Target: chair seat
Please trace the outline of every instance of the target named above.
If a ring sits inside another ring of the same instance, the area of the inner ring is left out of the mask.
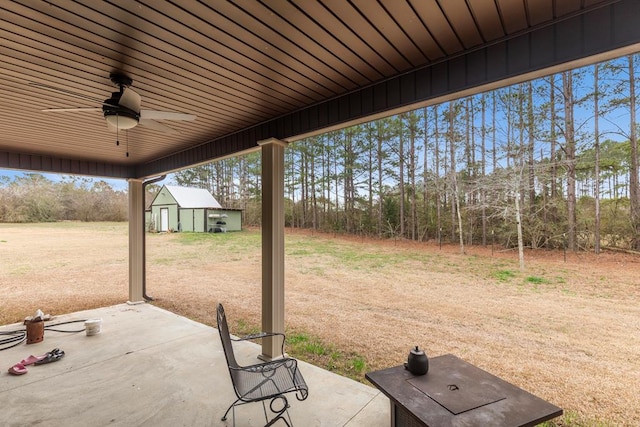
[[[306,384],[297,366],[296,359],[286,358],[266,363],[238,369],[232,369],[231,374],[234,379],[234,384],[236,387],[238,396],[244,401],[249,401],[269,399],[275,396],[294,391],[307,388]]]

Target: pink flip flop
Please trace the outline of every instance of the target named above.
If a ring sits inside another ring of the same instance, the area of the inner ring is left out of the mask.
[[[46,358],[47,356],[45,353],[44,355],[38,356],[31,355],[27,358],[18,363],[22,365],[25,366],[31,365]]]
[[[22,375],[27,373],[28,372],[25,366],[21,363],[16,364],[10,368],[8,370],[9,373],[15,375]]]

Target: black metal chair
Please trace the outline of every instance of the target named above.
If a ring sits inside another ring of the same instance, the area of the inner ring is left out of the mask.
[[[308,397],[308,388],[298,368],[297,360],[292,358],[284,357],[271,361],[247,366],[240,366],[236,361],[231,341],[239,341],[250,340],[279,335],[282,339],[282,353],[284,356],[284,348],[285,334],[265,332],[240,338],[231,338],[223,306],[219,304],[217,308],[217,320],[218,328],[230,375],[237,398],[229,407],[222,418],[222,422],[226,420],[229,411],[233,409],[234,427],[235,425],[235,407],[244,404],[254,402],[262,402],[264,412],[267,423],[265,427],[270,426],[280,420],[284,421],[287,426],[292,427],[291,419],[288,413],[289,404],[285,395],[289,393],[295,393],[298,400],[303,401]],[[275,416],[269,421],[265,403],[269,399],[269,409]],[[282,409],[277,409],[277,401],[282,404]]]

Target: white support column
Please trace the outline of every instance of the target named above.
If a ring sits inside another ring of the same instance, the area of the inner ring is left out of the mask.
[[[262,330],[266,332],[279,332],[284,333],[284,151],[287,143],[273,138],[258,142],[261,147],[262,159]],[[259,357],[265,360],[271,360],[281,356],[281,340],[277,338],[262,339],[262,353]]]
[[[143,295],[144,265],[143,241],[145,229],[144,228],[144,205],[143,180],[129,179],[128,181],[129,219],[129,299],[128,303],[132,304],[143,303],[144,299]]]

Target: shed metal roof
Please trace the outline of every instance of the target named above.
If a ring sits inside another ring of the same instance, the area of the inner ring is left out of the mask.
[[[637,49],[640,33],[636,20],[640,13],[640,2],[633,0],[318,0],[245,1],[65,0],[46,1],[18,0],[0,2],[0,167],[124,178],[152,176],[254,148],[258,140],[273,137],[290,141],[305,135],[428,102],[433,103],[499,80],[523,78],[569,61],[596,60],[596,55]],[[119,71],[134,79],[132,88],[142,96],[142,108],[198,115],[194,122],[162,122],[179,133],[172,134],[141,126],[116,134],[108,130],[99,108],[115,89],[108,75]],[[45,108],[99,107],[92,112],[44,112]]]
[[[221,209],[222,207],[219,203],[209,191],[205,189],[186,187],[167,185],[163,186],[168,190],[181,208],[200,208]]]

